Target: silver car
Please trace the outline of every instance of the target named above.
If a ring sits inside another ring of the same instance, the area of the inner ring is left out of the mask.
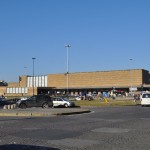
[[[56,98],[52,98],[53,103],[53,107],[57,107],[62,106],[67,108],[68,107],[74,107],[75,105],[75,103],[65,98],[57,97]]]

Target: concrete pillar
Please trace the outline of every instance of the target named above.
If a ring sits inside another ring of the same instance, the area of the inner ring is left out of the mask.
[[[75,95],[79,95],[78,92],[75,92]]]
[[[71,92],[71,96],[75,95],[74,94],[74,92]]]
[[[7,109],[7,105],[5,105],[4,104],[3,109]]]
[[[11,109],[11,105],[7,105],[7,109]]]
[[[10,105],[10,109],[14,109],[14,105]]]
[[[13,104],[13,108],[15,109],[16,108],[16,104]]]

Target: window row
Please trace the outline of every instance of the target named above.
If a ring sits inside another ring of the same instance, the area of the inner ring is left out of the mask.
[[[34,77],[28,77],[27,80],[27,87],[33,87],[34,84],[34,87],[47,87],[47,76],[36,76]]]
[[[26,87],[22,88],[24,87],[20,88],[7,88],[6,92],[9,94],[15,93],[13,94],[24,93],[22,94],[28,93],[28,88]]]

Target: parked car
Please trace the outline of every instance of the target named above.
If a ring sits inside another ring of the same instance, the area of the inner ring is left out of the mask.
[[[79,101],[77,100],[82,100],[84,99],[80,96],[76,97],[75,96],[75,100]]]
[[[15,103],[15,101],[11,100],[7,100],[3,98],[0,98],[0,107],[2,107],[6,105],[16,104]]]
[[[55,97],[52,98],[53,102],[53,106],[56,107],[62,106],[63,107],[67,107],[65,108],[70,107],[74,107],[75,105],[75,103],[65,98],[58,97],[54,98]]]
[[[17,105],[18,107],[23,109],[24,107],[24,109],[30,107],[40,107],[44,108],[53,107],[53,103],[51,97],[50,97],[47,95],[35,95],[26,99],[19,100],[17,103]]]
[[[88,101],[93,100],[94,100],[94,97],[91,95],[87,94],[86,96],[81,96],[75,97],[74,101],[75,100],[78,100],[76,101],[83,100],[90,100]]]
[[[149,105],[150,107],[150,93],[144,93],[143,95],[142,93],[141,100],[141,106],[148,106]]]

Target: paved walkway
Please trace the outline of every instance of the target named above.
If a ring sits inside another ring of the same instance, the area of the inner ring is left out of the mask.
[[[78,114],[85,113],[89,113],[90,111],[89,109],[77,107],[78,108],[74,107],[76,108],[50,108],[46,109],[38,108],[32,108],[22,109],[18,108],[14,109],[0,109],[0,116],[34,116],[38,117],[43,116],[49,116],[64,115]]]

